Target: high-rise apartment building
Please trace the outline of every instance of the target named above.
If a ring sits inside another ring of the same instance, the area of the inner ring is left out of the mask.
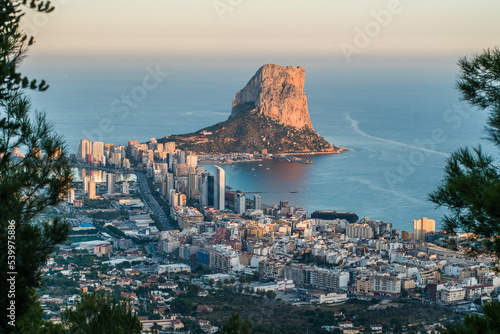
[[[109,194],[113,194],[114,192],[114,174],[110,173],[108,173],[106,178],[107,184],[107,193]]]
[[[351,238],[359,238],[370,239],[374,237],[374,233],[372,228],[367,224],[358,224],[354,223],[356,224],[346,224],[346,235]]]
[[[435,222],[433,219],[429,219],[425,217],[417,220],[413,220],[413,234],[414,240],[425,241],[425,235],[430,232],[435,232]]]
[[[199,191],[198,187],[199,181],[199,177],[200,177],[196,172],[195,168],[194,167],[190,167],[189,169],[187,182],[188,194],[187,194],[189,198],[194,198],[197,193],[198,195]]]
[[[186,157],[186,164],[191,167],[196,167],[198,162],[196,154],[192,152],[188,152],[188,153]]]
[[[96,197],[96,182],[94,181],[89,181],[88,184],[88,199],[95,199]]]
[[[94,161],[101,162],[102,158],[104,154],[104,143],[102,142],[92,142],[92,156]]]
[[[256,194],[254,196],[254,209],[257,210],[261,210],[262,205],[261,202],[261,196]]]
[[[69,204],[73,204],[75,200],[75,193],[74,189],[70,189],[67,195],[66,202]]]
[[[90,178],[85,176],[82,178],[83,184],[83,190],[85,196],[88,192],[88,184],[90,180]]]
[[[178,156],[177,159],[177,163],[180,164],[186,164],[187,151],[180,151]]]
[[[208,190],[208,206],[215,207],[215,199],[216,195],[215,186],[215,178],[213,175],[209,174],[207,179],[208,181],[208,186],[207,184]]]
[[[219,210],[222,211],[225,209],[225,170],[220,167],[216,165],[215,168],[215,176],[214,199],[214,208]]]
[[[173,173],[167,173],[165,177],[166,189],[166,196],[169,196],[170,192],[174,189],[175,189],[174,181],[174,177]]]
[[[122,156],[121,152],[113,152],[115,153],[111,153],[111,158],[112,156],[111,163],[112,164],[116,166],[114,167],[121,168],[121,160]]]
[[[78,158],[85,161],[87,159],[87,155],[93,154],[92,153],[92,142],[85,139],[81,139],[78,148]]]
[[[241,192],[237,192],[236,195],[236,201],[235,210],[237,213],[244,214],[246,210],[246,199],[245,194]]]
[[[129,183],[125,181],[125,182],[122,183],[122,194],[129,194]]]
[[[175,142],[168,142],[164,144],[164,151],[168,153],[175,153]]]
[[[182,207],[185,207],[187,203],[187,196],[185,194],[181,193],[179,193],[178,196],[179,200],[178,201],[178,205]]]
[[[203,206],[208,206],[208,187],[208,178],[209,174],[205,172],[202,172],[200,178],[200,185],[199,189],[200,191],[200,204]]]
[[[129,159],[125,158],[123,159],[123,163],[122,167],[125,169],[130,169],[131,167],[131,165]]]

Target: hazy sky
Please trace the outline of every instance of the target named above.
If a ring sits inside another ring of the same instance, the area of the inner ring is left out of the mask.
[[[28,16],[27,31],[35,34],[37,42],[31,53],[29,64],[69,63],[74,64],[125,64],[130,62],[143,63],[152,58],[171,59],[171,64],[186,65],[199,63],[199,59],[211,59],[209,63],[218,64],[247,65],[256,62],[297,63],[304,59],[321,59],[322,63],[335,60],[343,66],[348,63],[361,66],[368,59],[443,57],[453,59],[499,44],[500,28],[500,1],[496,0],[400,0],[309,0],[134,0],[55,0],[58,9],[49,16]]]

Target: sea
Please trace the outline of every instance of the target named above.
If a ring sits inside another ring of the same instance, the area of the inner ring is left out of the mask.
[[[443,69],[435,68],[426,70],[407,68],[388,70],[383,68],[342,71],[315,69],[307,73],[305,87],[311,120],[315,130],[332,144],[350,150],[342,154],[308,156],[314,164],[273,162],[221,165],[226,171],[226,184],[235,190],[242,190],[251,198],[255,192],[261,194],[263,203],[270,205],[286,200],[292,205],[304,208],[309,213],[318,210],[353,211],[359,216],[393,223],[394,228],[412,231],[413,219],[428,217],[436,220],[438,230],[445,210],[428,201],[428,194],[437,188],[444,176],[443,169],[450,154],[460,147],[481,144],[488,150],[492,147],[484,139],[484,127],[488,113],[469,108],[461,101],[454,86],[458,69],[450,68]],[[45,93],[30,92],[33,108],[46,111],[57,133],[65,137],[68,148],[76,154],[80,138],[125,145],[129,140],[145,141],[170,135],[191,132],[226,119],[230,114],[232,101],[237,91],[243,87],[257,69],[237,72],[233,77],[228,73],[221,79],[212,73],[204,77],[203,72],[182,76],[182,71],[155,80],[145,79],[155,66],[142,68],[129,75],[114,75],[101,71],[95,71],[90,75],[60,75],[47,78],[51,87]],[[214,166],[207,165],[210,172]]]

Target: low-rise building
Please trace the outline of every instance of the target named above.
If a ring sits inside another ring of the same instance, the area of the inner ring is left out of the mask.
[[[442,289],[440,293],[440,300],[444,303],[448,304],[452,304],[461,301],[465,299],[466,290],[462,288],[453,287],[455,288],[450,288]]]
[[[315,304],[326,304],[341,303],[347,301],[348,297],[347,294],[337,293],[312,292],[308,294],[310,303]]]
[[[484,295],[490,295],[494,290],[494,286],[489,284],[482,284],[484,285],[479,285],[468,287],[464,287],[465,291],[465,299],[470,300],[472,300],[480,297]]]
[[[382,293],[395,295],[401,293],[401,281],[399,278],[388,276],[373,276],[370,278],[371,290],[374,293]]]
[[[110,244],[102,244],[94,246],[94,253],[95,255],[100,256],[113,253],[112,252],[113,246]]]

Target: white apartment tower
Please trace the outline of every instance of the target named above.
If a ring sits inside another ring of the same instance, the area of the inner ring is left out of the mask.
[[[129,183],[125,181],[125,182],[122,183],[122,194],[129,194]]]
[[[236,201],[235,210],[237,213],[244,214],[246,210],[246,199],[245,194],[241,192],[237,192],[236,195]]]
[[[214,208],[219,210],[222,211],[225,209],[225,170],[220,167],[216,165],[215,168],[215,175],[214,198]]]
[[[107,185],[107,193],[109,194],[113,194],[114,192],[114,174],[110,173],[108,173],[106,177]]]
[[[261,200],[261,196],[256,194],[254,196],[254,209],[257,210],[261,210],[261,205],[262,207]]]

